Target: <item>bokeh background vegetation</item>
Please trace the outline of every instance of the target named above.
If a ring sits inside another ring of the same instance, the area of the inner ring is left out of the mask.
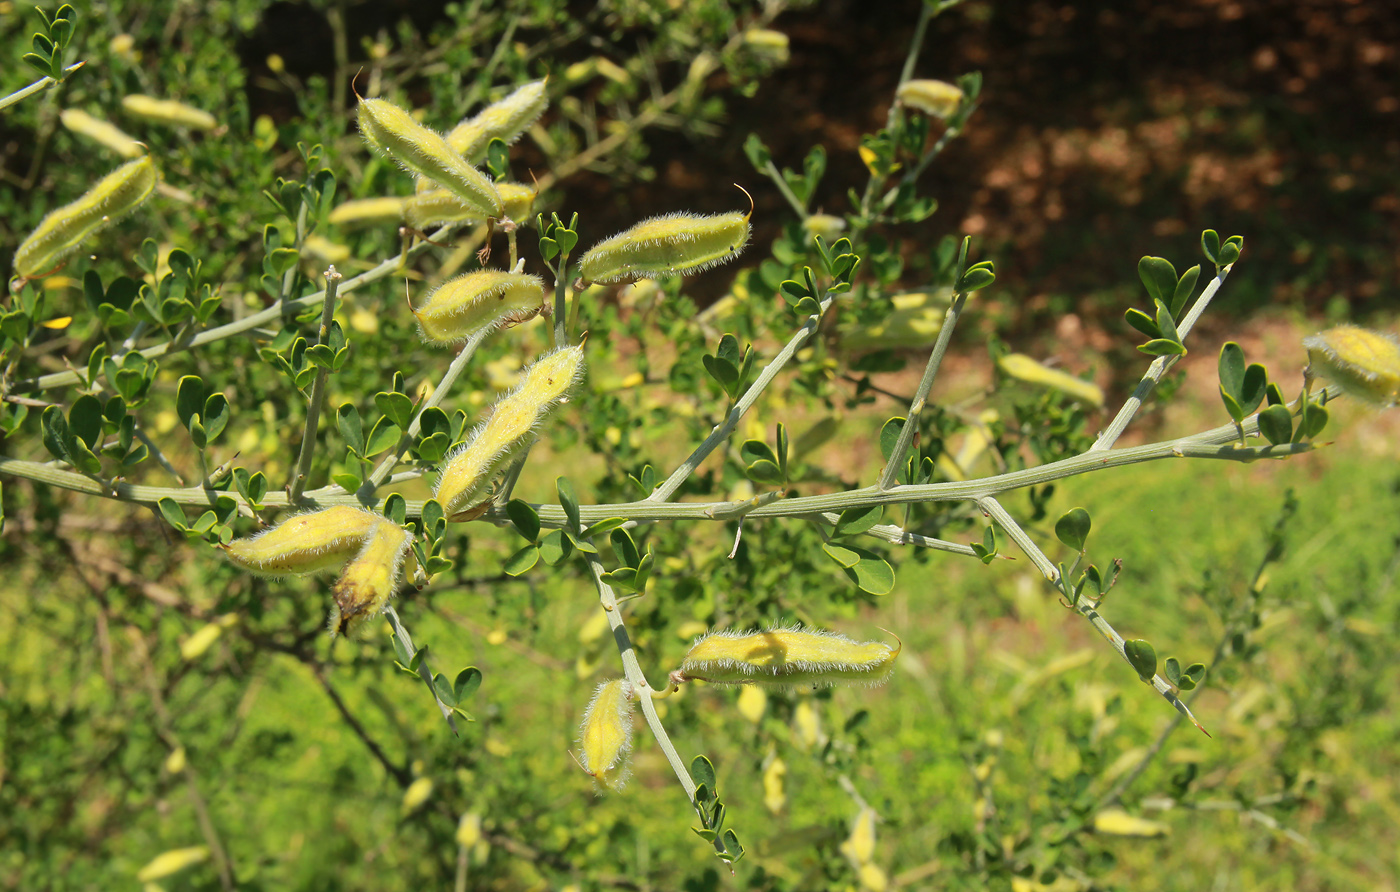
[[[890,628],[905,641],[898,672],[885,688],[752,695],[695,686],[663,706],[682,754],[708,753],[747,853],[733,876],[691,832],[695,816],[642,728],[631,786],[601,797],[567,754],[592,685],[618,671],[587,577],[542,565],[518,580],[500,571],[518,536],[477,523],[452,536],[454,567],[399,608],[444,671],[475,664],[485,675],[457,738],[379,635],[327,647],[325,585],[248,579],[147,511],[5,478],[0,625],[0,888],[127,888],[158,854],[217,840],[224,853],[157,881],[165,889],[879,889],[1396,889],[1400,868],[1395,643],[1400,627],[1400,490],[1394,417],[1338,404],[1321,452],[1266,466],[1154,463],[1061,483],[1031,529],[1048,544],[1054,516],[1076,504],[1094,513],[1093,557],[1124,560],[1123,578],[1104,605],[1120,630],[1213,670],[1193,708],[1213,736],[1170,726],[1174,716],[1039,579],[1027,563],[885,549],[900,577],[888,596],[858,593],[799,524],[750,525],[732,561],[733,524],[684,525],[647,534],[658,563],[653,590],[628,606],[631,629],[654,684],[703,627],[797,619],[871,638]],[[589,391],[534,452],[516,495],[554,502],[553,478],[567,472],[588,503],[638,498],[627,475],[671,468],[725,408],[696,360],[728,330],[770,355],[794,327],[758,266],[801,233],[779,192],[755,173],[741,146],[754,131],[786,168],[824,145],[828,171],[811,205],[839,215],[867,179],[859,138],[883,126],[920,9],[917,3],[291,3],[101,4],[82,10],[72,56],[89,64],[67,84],[0,112],[0,251],[5,257],[48,209],[79,194],[118,159],[59,125],[58,111],[74,106],[112,120],[149,145],[166,175],[162,193],[79,262],[104,276],[139,275],[131,259],[146,236],[200,257],[230,319],[263,307],[264,226],[294,229],[259,190],[308,175],[298,143],[323,145],[342,198],[408,193],[408,180],[366,152],[354,132],[352,86],[396,97],[444,128],[508,85],[550,74],[552,109],[511,155],[516,179],[549,178],[539,209],[580,213],[583,246],[652,213],[741,207],[733,181],[755,195],[755,240],[740,262],[680,283],[595,296]],[[1225,422],[1214,379],[1218,344],[1233,338],[1291,388],[1304,362],[1300,336],[1344,319],[1392,330],[1400,280],[1400,15],[1376,3],[1135,2],[1106,11],[1090,3],[964,3],[933,19],[916,74],[945,79],[982,71],[981,107],[920,184],[942,204],[929,219],[881,234],[887,262],[863,309],[813,347],[741,430],[762,439],[782,420],[799,444],[803,494],[872,480],[881,421],[903,411],[928,351],[890,349],[871,365],[842,343],[895,294],[938,285],[930,255],[945,235],[972,234],[999,281],[976,295],[935,392],[949,456],[983,423],[994,425],[995,447],[970,473],[1021,460],[1035,424],[1051,418],[1080,446],[1108,417],[996,379],[987,345],[1056,361],[1121,398],[1146,366],[1121,313],[1141,297],[1134,268],[1143,253],[1195,264],[1201,228],[1245,235],[1246,253],[1167,388],[1129,438],[1171,437]],[[142,422],[186,475],[197,466],[171,406],[176,379],[194,373],[231,394],[236,413],[217,454],[285,481],[300,438],[305,402],[240,338],[163,364]],[[418,344],[393,276],[348,297],[339,312],[358,352],[330,396],[369,413],[396,368],[415,386],[441,372],[447,356]],[[45,287],[49,315],[77,317],[25,353],[24,373],[81,365],[105,332],[86,313],[79,272]],[[321,225],[301,251],[302,286],[329,261],[356,273],[399,251],[395,228]],[[452,404],[472,418],[548,338],[527,326],[485,346]],[[202,134],[122,118],[120,98],[136,92],[178,98],[216,114],[220,129]],[[38,21],[26,5],[0,1],[0,95],[32,80],[20,61]],[[709,464],[687,493],[739,497],[753,490],[735,454]],[[916,518],[954,541],[980,541],[983,519],[965,508]],[[470,264],[475,245],[445,250],[409,270],[413,289]],[[0,441],[4,454],[43,460],[34,411]],[[851,857],[851,823],[866,805],[879,816],[873,853]],[[743,49],[751,26],[788,34],[786,58]],[[316,466],[317,486],[345,464],[333,431]],[[188,642],[212,622],[223,631],[201,651]],[[1138,825],[1094,821],[1119,804]],[[433,782],[421,803],[403,797],[419,777]]]

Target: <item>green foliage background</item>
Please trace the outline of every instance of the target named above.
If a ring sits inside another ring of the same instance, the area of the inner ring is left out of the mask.
[[[793,522],[749,523],[733,560],[734,523],[666,523],[637,534],[658,558],[652,588],[627,608],[629,628],[652,681],[677,663],[697,629],[800,620],[870,638],[888,627],[905,641],[897,673],[885,688],[769,694],[761,715],[739,709],[735,690],[692,686],[659,706],[682,755],[708,754],[747,852],[734,877],[689,830],[695,816],[642,727],[630,787],[601,797],[566,754],[593,685],[618,671],[588,576],[542,565],[515,580],[500,565],[522,542],[509,528],[454,524],[443,552],[455,565],[398,607],[441,671],[475,664],[485,675],[456,737],[378,633],[330,648],[322,631],[326,584],[251,579],[144,510],[5,478],[0,626],[0,885],[13,889],[126,886],[160,852],[221,840],[230,875],[205,862],[159,882],[166,889],[480,888],[485,889],[875,889],[840,848],[863,801],[880,815],[874,859],[892,888],[1393,889],[1398,871],[1394,641],[1400,478],[1390,470],[1394,422],[1342,408],[1333,413],[1334,448],[1280,465],[1152,464],[1076,479],[1016,504],[1044,542],[1061,510],[1084,504],[1094,513],[1093,555],[1124,560],[1123,578],[1104,604],[1121,631],[1213,668],[1195,710],[1214,737],[1182,727],[1144,760],[1173,715],[1021,561],[983,564],[925,550],[878,549],[899,567],[896,589],[881,598],[859,590],[822,554],[817,529]],[[439,17],[399,18],[385,8],[308,4],[329,31],[338,77],[306,76],[290,54],[280,67],[246,53],[268,8],[255,2],[83,11],[71,56],[89,64],[66,84],[4,111],[0,245],[14,246],[50,208],[79,194],[117,160],[56,123],[59,109],[79,107],[123,125],[158,157],[168,186],[139,213],[101,236],[45,293],[46,317],[75,316],[25,355],[19,377],[82,364],[105,334],[82,302],[81,271],[137,277],[142,239],[191,251],[220,290],[220,322],[260,309],[274,299],[263,279],[268,224],[289,244],[297,227],[259,192],[313,174],[297,144],[322,146],[340,199],[407,193],[408,179],[364,150],[353,129],[350,72],[445,128],[508,85],[550,73],[553,110],[512,155],[514,177],[553,176],[537,209],[580,214],[583,247],[633,221],[610,204],[570,205],[595,182],[670,205],[646,136],[702,153],[742,141],[724,123],[776,66],[733,39],[777,9],[742,3],[607,3],[584,15],[546,1],[449,5]],[[769,219],[739,272],[588,297],[590,384],[533,452],[515,497],[554,503],[554,477],[568,473],[587,503],[631,501],[648,462],[664,475],[721,418],[727,399],[699,362],[728,331],[769,357],[798,324],[773,289],[815,258],[797,221],[762,182]],[[946,243],[957,221],[940,216],[870,230],[860,287],[739,431],[767,442],[782,421],[795,439],[793,489],[804,494],[852,486],[878,474],[880,424],[908,407],[878,391],[910,392],[923,352],[854,350],[852,339],[889,315],[889,293],[947,287]],[[977,296],[922,450],[950,456],[989,407],[997,460],[1015,468],[1080,451],[1103,418],[996,376],[985,369],[1035,314],[1035,281],[1015,279]],[[276,330],[163,361],[142,421],[187,478],[200,466],[174,411],[175,382],[191,373],[230,395],[234,420],[210,455],[286,480],[300,440],[305,402],[258,355]],[[338,313],[353,349],[327,400],[377,418],[373,397],[402,370],[408,391],[440,374],[450,355],[419,344],[395,276],[348,295]],[[292,294],[310,293],[327,261],[353,275],[400,250],[393,225],[343,229],[321,222],[300,254]],[[448,406],[470,421],[549,339],[538,324],[487,341]],[[180,99],[215,113],[221,129],[202,134],[121,118],[120,97],[137,92]],[[1164,413],[1143,420],[1166,435],[1224,423],[1209,362]],[[739,439],[682,489],[710,499],[749,495]],[[960,542],[981,541],[981,514],[961,505],[913,508],[904,525]],[[1121,798],[1130,814],[1158,822],[1151,839],[1092,832],[1106,795],[1141,762],[1146,767]],[[4,453],[42,461],[37,414],[9,404]],[[413,292],[470,264],[476,245],[466,241],[409,267]],[[311,485],[357,468],[328,418]],[[37,18],[1,4],[0,59],[23,55]],[[235,617],[206,651],[186,660],[180,645],[223,615]],[[729,210],[741,200],[728,190],[674,208]],[[1281,529],[1282,554],[1265,561],[1290,489],[1298,507]],[[484,833],[466,846],[456,838],[462,814],[480,816]],[[406,809],[403,791],[417,777],[433,781],[427,800]],[[972,3],[944,18],[973,28],[986,7]],[[845,199],[832,181],[813,197],[831,213]],[[16,61],[0,81],[4,94],[29,82]],[[832,153],[833,182],[856,156]],[[798,169],[811,146],[775,159]],[[412,480],[396,489],[422,499],[428,488]],[[690,77],[708,50],[714,71]],[[787,769],[775,799],[773,761]],[[536,271],[531,234],[520,245]]]

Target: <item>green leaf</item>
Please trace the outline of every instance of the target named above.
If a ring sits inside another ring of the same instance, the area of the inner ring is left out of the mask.
[[[347,492],[352,494],[357,492],[362,482],[361,478],[357,473],[349,472],[337,473],[331,475],[332,482],[339,486]]]
[[[1325,427],[1328,421],[1328,410],[1315,403],[1309,402],[1304,405],[1297,427],[1293,435],[1293,442],[1301,442],[1315,438]]]
[[[1204,664],[1199,662],[1190,665],[1183,670],[1177,685],[1183,691],[1193,690],[1203,682],[1206,674],[1206,668]]]
[[[1169,657],[1164,661],[1163,668],[1163,675],[1169,684],[1178,685],[1181,675],[1179,661],[1174,657]]]
[[[611,518],[606,518],[588,526],[583,532],[583,538],[588,539],[592,539],[603,533],[609,532],[624,526],[629,522],[628,519],[621,517],[613,517]]]
[[[1177,275],[1172,264],[1164,258],[1145,256],[1140,259],[1138,266],[1139,276],[1153,301],[1161,301],[1165,304],[1171,304],[1178,281]]]
[[[1187,352],[1185,347],[1179,341],[1164,339],[1153,339],[1145,344],[1138,346],[1138,350],[1146,354],[1154,356],[1173,355],[1183,355]]]
[[[614,554],[622,566],[635,569],[640,563],[640,553],[631,534],[627,530],[621,529],[611,531],[609,538]]]
[[[1202,268],[1197,264],[1184,272],[1176,284],[1170,304],[1172,315],[1179,318],[1181,313],[1194,290]]]
[[[775,485],[782,484],[785,480],[781,468],[775,463],[765,460],[760,460],[751,463],[745,467],[745,474],[754,482],[767,485]]]
[[[103,428],[102,404],[94,395],[82,395],[74,401],[68,413],[68,426],[70,434],[90,450],[95,448],[102,434]]]
[[[954,291],[962,293],[971,293],[991,285],[996,279],[991,261],[984,261],[969,268],[954,284]]]
[[[64,461],[69,461],[69,455],[67,447],[70,437],[67,420],[59,406],[47,406],[43,411],[41,418],[41,431],[43,444],[54,457]]]
[[[1225,394],[1234,397],[1236,401],[1240,401],[1243,388],[1245,369],[1245,360],[1243,350],[1237,342],[1229,341],[1222,346],[1219,359],[1218,370],[1221,390]]]
[[[451,421],[448,416],[440,407],[430,407],[422,411],[419,416],[420,432],[425,438],[441,432],[451,438],[453,432]]]
[[[377,455],[396,445],[402,434],[400,427],[388,416],[381,416],[376,422],[366,440],[365,446],[364,457],[369,458]]]
[[[503,571],[510,576],[520,576],[533,568],[540,558],[540,548],[531,543],[526,545],[510,556],[503,565]]]
[[[1240,403],[1245,414],[1252,414],[1264,400],[1268,383],[1266,370],[1263,365],[1255,363],[1250,365],[1245,371],[1240,391]]]
[[[822,546],[825,553],[843,567],[848,577],[862,590],[874,595],[883,595],[892,590],[895,580],[893,568],[879,555],[867,549],[827,542]]]
[[[538,514],[532,506],[520,499],[511,499],[506,506],[506,514],[517,531],[523,538],[532,543],[538,540],[541,527],[541,523]]]
[[[177,386],[176,407],[177,414],[182,425],[188,429],[191,418],[203,411],[206,399],[202,380],[197,376],[184,376],[179,381]]]
[[[441,534],[437,529],[446,523],[444,510],[441,504],[435,499],[429,499],[424,503],[420,517],[424,528],[434,539],[439,538]]]
[[[771,154],[757,133],[750,133],[744,142],[743,149],[750,162],[759,173],[766,176],[768,172],[767,168],[771,161]]]
[[[472,696],[481,685],[483,677],[482,672],[477,668],[473,666],[460,670],[453,683],[453,691],[458,703]]]
[[[172,498],[166,497],[158,500],[157,507],[160,514],[168,523],[178,531],[184,532],[188,529],[185,512]]]
[[[1125,311],[1125,320],[1136,329],[1147,337],[1155,339],[1162,337],[1152,317],[1140,310],[1133,308]]]
[[[654,468],[649,463],[643,466],[640,476],[628,474],[629,478],[638,488],[642,492],[643,496],[649,496],[655,489],[657,485],[656,473]]]
[[[1243,240],[1242,236],[1232,236],[1221,245],[1217,258],[1217,264],[1222,267],[1230,266],[1238,260],[1242,249]]]
[[[745,855],[745,849],[739,842],[737,836],[732,829],[724,831],[722,841],[724,846],[725,852],[719,856],[724,860],[732,864],[740,860]]]
[[[375,395],[374,401],[381,414],[390,418],[401,430],[407,430],[411,422],[414,403],[406,394],[395,392],[380,392]]]
[[[401,525],[405,524],[407,513],[407,506],[405,498],[400,493],[393,493],[384,501],[383,512],[384,516],[394,523]]]
[[[436,464],[442,460],[451,446],[450,434],[438,432],[424,438],[416,445],[416,451],[421,459],[428,464]]]
[[[1058,539],[1067,546],[1078,552],[1083,552],[1091,529],[1091,518],[1087,510],[1081,507],[1075,507],[1060,517],[1055,526],[1055,532]]]
[[[856,535],[867,531],[880,522],[883,514],[883,506],[878,505],[867,507],[854,507],[846,509],[841,513],[835,525],[832,536],[839,537]]]
[[[772,464],[776,467],[778,463],[778,457],[774,450],[764,441],[753,439],[745,441],[740,449],[740,460],[747,463],[763,460]]]
[[[1207,229],[1202,232],[1201,239],[1201,244],[1202,250],[1206,257],[1214,263],[1218,263],[1218,256],[1220,245],[1220,239],[1218,233],[1212,229]]]
[[[255,506],[260,504],[267,491],[267,479],[261,470],[250,475],[247,469],[242,467],[234,469],[234,477],[237,490],[248,502]]]
[[[1155,674],[1157,665],[1157,656],[1154,648],[1151,643],[1143,639],[1131,639],[1124,642],[1124,650],[1128,660],[1143,682],[1150,682]]]
[[[713,765],[708,758],[703,755],[697,755],[692,761],[690,768],[690,773],[697,786],[703,785],[712,791],[716,789],[716,778]],[[708,802],[708,798],[702,800],[697,792],[697,798],[702,802]]]
[[[778,459],[778,466],[784,480],[786,480],[788,475],[788,466],[789,444],[787,432],[784,424],[779,422],[776,427],[776,436]]]
[[[562,476],[556,479],[556,490],[562,507],[567,517],[569,531],[576,535],[581,534],[580,510],[577,498],[571,483],[568,478]]]
[[[880,432],[879,441],[881,452],[884,459],[888,461],[893,452],[895,446],[906,422],[905,417],[893,417],[885,422]]]
[[[455,706],[457,702],[457,698],[453,690],[451,682],[442,673],[438,673],[433,676],[433,690],[438,700],[450,707]]]
[[[562,530],[555,529],[543,535],[539,541],[539,548],[540,556],[549,566],[557,566],[572,555],[573,547],[571,540],[565,536]]]
[[[210,395],[205,403],[202,419],[207,439],[211,441],[217,439],[226,428],[230,417],[230,409],[226,396],[221,392]]]

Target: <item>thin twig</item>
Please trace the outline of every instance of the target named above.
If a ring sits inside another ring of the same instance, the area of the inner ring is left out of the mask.
[[[50,76],[46,76],[37,81],[0,99],[0,111],[34,94],[60,83]],[[63,72],[65,76],[74,72],[83,67],[87,62],[79,61],[65,68]]]
[[[326,365],[318,369],[310,399],[296,471],[290,484],[289,504],[297,504],[305,488],[312,461],[320,411],[330,370]],[[333,265],[324,272],[327,283],[317,344],[321,345],[328,341],[334,309],[338,283],[341,277]]]

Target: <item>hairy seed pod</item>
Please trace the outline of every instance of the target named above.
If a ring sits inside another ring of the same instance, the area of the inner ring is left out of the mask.
[[[370,620],[382,614],[394,592],[405,555],[411,543],[410,534],[400,526],[381,517],[367,536],[358,554],[347,564],[332,588],[334,602],[329,621],[331,635],[342,634],[352,637],[358,634]]]
[[[13,266],[16,273],[27,278],[41,277],[78,248],[83,241],[101,227],[129,213],[149,197],[158,182],[159,174],[151,157],[147,155],[127,163],[106,176],[78,200],[53,211],[43,218],[38,227],[21,243],[14,257]]]
[[[533,441],[550,413],[563,402],[583,372],[583,351],[579,345],[558,349],[541,357],[523,372],[519,383],[514,390],[495,404],[488,419],[475,429],[464,444],[448,458],[439,477],[434,495],[448,515],[456,514],[484,499],[495,474],[508,460]]]
[[[599,684],[585,712],[580,726],[578,740],[580,765],[604,788],[615,791],[623,787],[630,774],[630,755],[632,744],[632,689],[629,682],[620,678]]]
[[[522,323],[547,310],[543,282],[540,277],[528,274],[493,270],[481,270],[459,276],[444,283],[432,292],[424,305],[413,310],[425,340],[437,344],[459,343],[484,330],[489,331],[505,325]]]
[[[501,219],[503,212],[502,202],[489,178],[451,149],[440,134],[415,122],[406,110],[384,100],[361,98],[358,109],[358,123],[362,136],[374,151],[394,161],[411,172],[430,179],[457,195],[463,202],[486,218]]]
[[[964,94],[956,85],[941,81],[928,79],[908,81],[899,87],[896,93],[896,102],[930,116],[945,120],[955,113],[963,100]]]
[[[768,29],[751,28],[743,32],[742,39],[744,47],[755,55],[777,64],[784,64],[790,59],[789,36],[779,31]]]
[[[71,108],[63,110],[60,114],[60,120],[64,127],[70,131],[100,144],[115,152],[123,158],[134,159],[146,153],[144,147],[133,138],[111,123],[96,117],[80,109]]]
[[[485,221],[485,217],[476,209],[467,205],[456,194],[444,189],[434,188],[429,191],[421,191],[405,201],[403,207],[403,220],[409,226],[420,231],[439,224],[458,221]],[[521,224],[529,218],[536,194],[532,188],[520,184],[500,182],[494,185],[502,201],[505,218]]]
[[[849,683],[872,685],[881,684],[888,678],[900,650],[881,642],[857,642],[841,634],[797,627],[748,632],[715,631],[696,640],[673,677],[677,680],[701,680],[717,684],[759,684],[776,687],[821,686]]]
[[[209,113],[177,101],[136,94],[123,97],[121,101],[124,110],[135,116],[162,123],[204,130],[214,129],[217,125],[217,120]]]
[[[347,201],[334,208],[327,216],[328,223],[339,225],[352,224],[378,224],[398,221],[404,216],[407,199],[399,197],[378,197],[376,198],[356,199]]]
[[[1095,407],[1103,406],[1104,396],[1102,389],[1095,384],[1062,371],[1045,366],[1027,355],[1018,353],[1004,355],[997,360],[997,366],[1007,376],[1032,385],[1059,391],[1082,403]]]
[[[524,84],[502,99],[488,106],[469,119],[463,121],[446,134],[446,142],[472,165],[479,165],[484,161],[490,141],[496,137],[510,145],[541,116],[548,104],[544,79]]]
[[[703,215],[681,212],[652,218],[595,245],[580,259],[580,276],[584,282],[617,282],[646,276],[681,275],[702,270],[730,260],[743,250],[750,236],[749,214],[737,212],[713,215]]]
[[[821,236],[828,245],[838,240],[847,226],[847,221],[842,217],[826,214],[811,214],[802,223],[802,227],[809,237]]]
[[[223,547],[228,560],[246,570],[267,576],[307,575],[338,569],[362,548],[364,540],[383,518],[378,515],[356,507],[336,506],[291,516],[277,525],[254,536],[233,540]]]
[[[1377,408],[1393,407],[1400,399],[1400,345],[1392,335],[1373,331],[1354,326],[1341,326],[1304,338],[1303,344],[1308,350],[1309,362],[1304,378],[1309,381],[1315,377],[1323,377],[1341,387],[1345,393]]]

